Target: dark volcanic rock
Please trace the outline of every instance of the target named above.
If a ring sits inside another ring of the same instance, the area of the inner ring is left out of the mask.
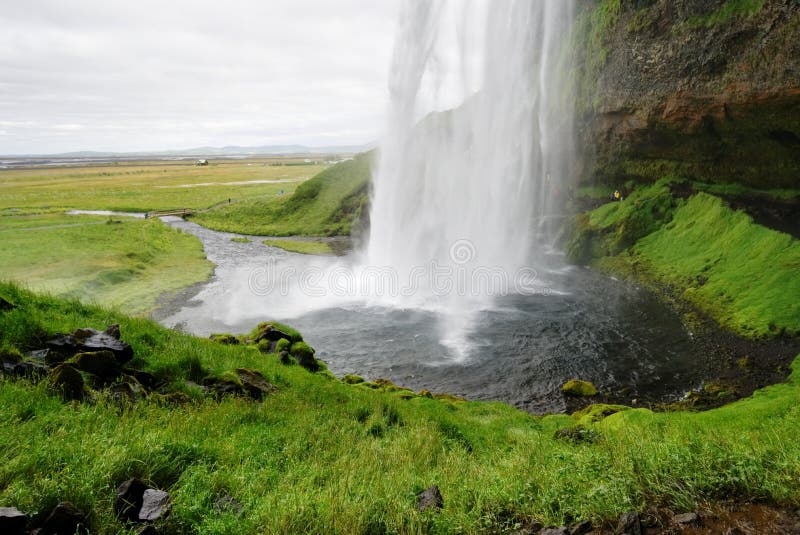
[[[585,535],[593,530],[593,524],[587,520],[574,525],[569,529],[569,535]]]
[[[111,351],[119,363],[123,364],[133,359],[133,352],[130,345],[118,339],[119,335],[119,330],[118,326],[113,325],[103,332],[88,328],[77,329],[73,334],[58,334],[51,340],[46,343],[50,351],[46,358],[49,364],[61,362],[77,353],[84,352]]]
[[[14,366],[13,371],[13,376],[22,377],[35,381],[47,376],[50,370],[46,365],[30,361],[22,361]]]
[[[60,393],[65,400],[82,400],[85,395],[85,387],[83,379],[80,373],[74,368],[67,364],[60,364],[51,371],[48,378],[48,383],[50,388]]]
[[[620,517],[616,533],[620,535],[642,535],[642,528],[639,515],[636,511],[630,511],[625,513]]]
[[[244,368],[239,368],[236,372],[248,396],[256,400],[260,400],[265,396],[278,390],[275,386],[268,382],[264,376],[260,372]]]
[[[70,359],[67,363],[79,370],[95,375],[105,380],[110,380],[119,376],[121,372],[121,365],[111,351],[104,350],[93,352],[79,353]]]
[[[47,518],[38,532],[39,535],[61,535],[81,533],[81,534],[88,533],[88,528],[85,514],[69,502],[60,502],[53,510]]]
[[[224,513],[232,513],[236,515],[240,514],[243,510],[243,505],[230,495],[226,494],[216,500],[215,505],[217,512],[221,514]]]
[[[170,497],[168,493],[160,490],[152,489],[146,489],[143,494],[142,501],[142,506],[138,514],[138,519],[142,521],[154,521],[164,517],[168,514],[170,507]]]
[[[134,478],[126,481],[119,485],[113,505],[114,512],[119,519],[134,521],[138,520],[138,515],[143,503],[143,493],[147,490],[147,486],[139,479]]]
[[[423,491],[417,495],[417,500],[416,507],[419,511],[436,510],[442,509],[443,505],[443,497],[437,485],[434,485]]]
[[[26,514],[13,507],[0,507],[0,533],[7,535],[22,535],[25,531],[28,520],[28,518]]]

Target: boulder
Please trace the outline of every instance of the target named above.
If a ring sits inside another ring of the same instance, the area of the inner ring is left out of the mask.
[[[170,498],[169,493],[159,490],[148,488],[143,493],[141,510],[140,508],[137,518],[141,521],[155,521],[166,516],[170,508]]]
[[[135,378],[142,387],[149,390],[154,390],[166,384],[166,382],[157,378],[156,376],[151,373],[131,368],[125,368],[121,371],[126,375]]]
[[[80,352],[111,351],[120,364],[128,363],[133,357],[133,351],[130,345],[119,339],[119,325],[113,325],[103,332],[88,328],[77,329],[73,334],[58,334],[46,343],[50,351],[46,358],[48,363],[58,363]]]
[[[268,382],[261,372],[244,368],[238,368],[236,373],[240,380],[242,385],[249,397],[256,400],[260,400],[265,396],[278,390],[277,387]]]
[[[314,349],[304,342],[296,342],[291,346],[290,353],[300,365],[308,370],[313,372],[319,370],[319,365],[314,357],[315,352]]]
[[[46,376],[47,376],[50,370],[46,365],[30,361],[22,361],[14,366],[12,375],[19,377],[23,377],[33,381],[37,381]]]
[[[134,478],[125,481],[117,487],[116,495],[113,503],[113,507],[116,517],[122,520],[136,521],[143,503],[143,497],[144,493],[147,489],[147,485],[139,479]]]
[[[566,382],[562,387],[562,392],[566,395],[576,397],[590,397],[598,394],[597,388],[591,382],[573,379]]]
[[[217,512],[221,514],[226,513],[231,513],[235,515],[241,514],[243,510],[243,505],[227,493],[216,500],[215,505]]]
[[[86,393],[85,386],[81,373],[68,364],[61,364],[51,370],[48,379],[48,384],[51,389],[59,393],[66,400],[83,400]]]
[[[642,528],[639,514],[635,511],[628,511],[620,517],[617,528],[616,533],[620,535],[642,535]]]
[[[72,535],[77,533],[84,534],[88,534],[86,515],[70,502],[61,502],[54,508],[41,527],[38,532],[39,535],[63,535],[68,534]]]
[[[28,520],[28,516],[14,507],[0,507],[0,533],[8,535],[22,535],[25,531]]]
[[[417,498],[416,509],[422,512],[430,510],[435,510],[437,511],[443,508],[443,497],[437,485],[434,485],[417,494]]]
[[[108,381],[117,378],[121,373],[121,365],[111,351],[105,350],[101,351],[78,353],[66,362],[79,370],[95,375],[104,380]]]
[[[235,378],[223,375],[222,377],[208,377],[203,380],[203,386],[206,390],[206,391],[219,398],[228,395],[244,395],[244,389],[237,376]]]

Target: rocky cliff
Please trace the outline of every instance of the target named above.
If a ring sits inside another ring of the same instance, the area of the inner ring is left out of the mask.
[[[588,147],[581,180],[613,184],[628,180],[650,181],[671,173],[707,182],[734,182],[760,188],[800,188],[800,0],[597,0],[583,6],[578,21],[578,92],[580,131],[584,146]]]

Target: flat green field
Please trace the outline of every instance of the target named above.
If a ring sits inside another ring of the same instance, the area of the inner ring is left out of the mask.
[[[194,237],[169,228],[159,221],[95,216],[71,216],[55,213],[0,217],[0,271],[3,279],[14,280],[36,290],[122,308],[132,314],[143,314],[152,310],[160,296],[207,279],[212,271],[212,264],[206,260],[200,242]]]
[[[64,210],[69,209],[139,211],[179,208],[203,209],[226,201],[271,197],[291,194],[299,184],[326,169],[326,165],[305,164],[295,159],[254,159],[212,161],[209,166],[197,166],[190,162],[140,162],[98,166],[25,169],[0,171],[0,215],[12,209],[27,211],[34,209]]]

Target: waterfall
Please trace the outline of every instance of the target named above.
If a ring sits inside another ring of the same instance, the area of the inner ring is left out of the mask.
[[[460,350],[477,311],[491,306],[499,295],[519,291],[517,278],[540,279],[533,266],[551,236],[547,222],[567,193],[572,151],[570,90],[567,86],[568,42],[574,8],[571,0],[513,0],[473,1],[409,0],[402,9],[390,76],[390,108],[388,129],[380,147],[374,177],[370,235],[365,254],[366,266],[391,266],[408,290],[398,295],[376,297],[400,306],[421,306],[443,311],[443,341]]]

